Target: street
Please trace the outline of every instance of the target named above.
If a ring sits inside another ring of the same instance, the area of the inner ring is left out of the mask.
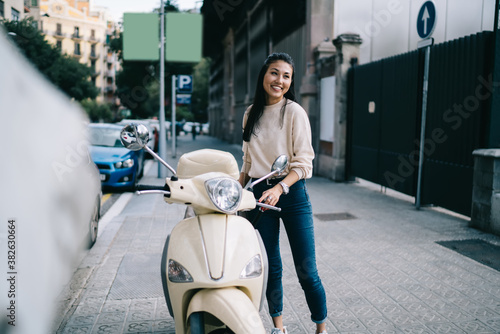
[[[328,313],[327,327],[329,333],[500,333],[500,274],[494,260],[499,254],[483,251],[484,260],[490,256],[489,263],[453,248],[445,247],[445,240],[460,243],[465,240],[481,241],[497,250],[500,245],[500,238],[468,227],[468,222],[465,217],[432,208],[415,209],[410,198],[365,182],[347,183],[336,183],[320,177],[314,177],[307,182],[315,216],[316,242],[319,272],[327,293]],[[124,192],[114,203],[104,216],[106,225],[101,228],[99,237],[93,248],[84,255],[70,283],[61,297],[60,308],[61,317],[56,320],[57,333],[174,333],[174,322],[168,313],[162,289],[159,269],[161,253],[167,235],[184,214],[185,206],[165,204],[161,195],[139,196]],[[282,231],[285,300],[284,321],[289,333],[313,333],[315,327],[309,318],[309,311],[295,273],[286,236]],[[237,145],[230,145],[208,136],[199,136],[195,141],[189,136],[179,137],[177,159],[183,153],[199,148],[214,148],[231,151],[240,165],[241,151]],[[157,177],[157,166],[155,162],[140,182],[147,184],[163,184]],[[267,331],[272,328],[266,309],[260,313]],[[169,150],[168,162],[175,168],[177,164]]]

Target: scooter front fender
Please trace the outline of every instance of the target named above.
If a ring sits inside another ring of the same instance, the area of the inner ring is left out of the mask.
[[[264,334],[265,332],[260,316],[254,305],[245,293],[238,289],[233,287],[228,288],[208,289],[201,290],[194,295],[191,300],[188,309],[186,321],[192,313],[199,312],[206,312],[215,316],[237,334]]]

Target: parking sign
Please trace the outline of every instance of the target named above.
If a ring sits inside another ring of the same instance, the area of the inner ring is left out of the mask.
[[[179,75],[177,81],[177,92],[180,93],[192,93],[192,76],[190,75]]]

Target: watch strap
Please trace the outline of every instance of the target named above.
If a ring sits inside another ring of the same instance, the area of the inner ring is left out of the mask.
[[[282,181],[279,182],[279,183],[283,190],[283,194],[285,194],[285,195],[289,193],[289,186],[285,183]]]

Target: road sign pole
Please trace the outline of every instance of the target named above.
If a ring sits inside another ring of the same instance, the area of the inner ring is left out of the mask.
[[[423,75],[422,100],[422,106],[421,125],[419,154],[418,175],[417,186],[416,201],[415,205],[417,210],[421,208],[421,190],[422,176],[424,156],[424,151],[425,137],[426,125],[427,103],[428,90],[429,68],[430,55],[431,47],[433,43],[433,38],[419,42],[419,48],[425,48],[424,72]]]
[[[160,9],[160,76],[160,95],[159,126],[160,130],[159,137],[159,154],[162,159],[165,159],[166,155],[166,141],[165,118],[165,90],[164,59],[165,37],[164,28],[165,26],[164,21],[165,17],[164,12],[164,2],[165,1],[161,0]],[[163,179],[166,178],[166,169],[158,160],[158,177]]]
[[[171,101],[172,107],[172,118],[171,129],[172,137],[171,135],[172,141],[172,158],[176,158],[176,135],[177,131],[176,120],[176,76],[172,74],[172,103]]]

